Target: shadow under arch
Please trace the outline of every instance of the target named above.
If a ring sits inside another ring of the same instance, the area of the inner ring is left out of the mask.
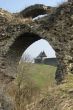
[[[23,53],[30,45],[36,41],[40,40],[42,38],[40,36],[31,32],[32,33],[28,32],[26,32],[18,36],[17,37],[10,47],[9,48],[9,49],[6,55],[6,64],[7,62],[6,66],[7,65],[6,69],[6,73],[15,77],[17,69],[17,67],[21,58],[21,57]]]

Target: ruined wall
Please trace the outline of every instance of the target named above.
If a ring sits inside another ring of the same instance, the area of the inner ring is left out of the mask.
[[[47,16],[40,19],[35,20],[31,19],[31,20],[29,19],[30,17],[27,17],[28,20],[26,20],[24,15],[28,15],[23,13],[25,13],[25,11],[19,12],[21,13],[12,14],[8,12],[1,9],[0,10],[0,74],[6,74],[14,77],[15,75],[17,66],[21,56],[23,52],[29,45],[38,40],[42,38],[47,40],[55,50],[58,61],[58,68],[56,74],[56,80],[57,78],[59,82],[60,81],[64,78],[65,74],[70,73],[68,72],[73,73],[73,2],[67,2],[69,3],[65,3],[58,7],[54,9],[52,8],[51,7],[49,11],[47,7],[45,9],[42,4],[42,12],[40,13],[37,10],[37,14],[34,16],[35,5],[33,11],[32,15],[30,12],[31,17],[31,18],[35,17],[40,14],[42,13],[46,14],[47,12]],[[31,6],[31,10],[32,12],[32,8]],[[45,10],[47,11],[44,11]]]

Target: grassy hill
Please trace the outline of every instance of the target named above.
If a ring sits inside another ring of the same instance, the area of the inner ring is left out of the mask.
[[[45,96],[48,91],[48,87],[49,89],[53,87],[54,87],[55,83],[55,78],[54,80],[55,75],[56,67],[51,66],[42,64],[37,64],[25,63],[21,63],[18,68],[18,73],[16,78],[15,81],[10,84],[9,85],[7,89],[7,93],[8,93],[10,98],[14,100],[13,102],[15,103],[15,110],[32,110],[27,108],[31,108],[29,106],[34,103],[34,104],[40,100],[41,98],[45,97]]]
[[[46,86],[52,86],[54,84],[55,80],[54,81],[56,68],[57,67],[42,64],[34,64],[28,63],[24,63],[20,65],[19,69],[20,73],[19,72],[17,80],[20,80],[21,77],[23,81],[24,79],[24,82],[27,82],[29,80],[31,82],[32,82],[41,89],[42,88]]]
[[[56,67],[51,66],[42,64],[37,64],[25,63],[21,63],[18,69],[18,73],[16,79],[8,85],[5,92],[6,96],[10,97],[14,106],[14,110],[73,110],[73,75],[71,74],[67,75],[66,79],[64,80],[62,84],[58,85],[56,85],[55,76]]]

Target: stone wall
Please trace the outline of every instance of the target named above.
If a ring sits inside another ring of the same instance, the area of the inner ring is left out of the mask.
[[[57,67],[58,63],[57,65],[57,59],[55,58],[45,58],[43,61],[44,64],[53,66]]]
[[[73,2],[67,2],[55,8],[55,10],[52,8],[51,7],[49,11],[48,8],[44,8],[44,6],[42,6],[42,12],[40,13],[37,12],[36,16],[42,13],[46,14],[47,12],[47,16],[36,20],[30,20],[28,16],[24,16],[25,10],[19,13],[13,14],[10,13],[1,9],[0,10],[0,74],[4,74],[15,77],[15,74],[17,70],[17,66],[21,56],[23,52],[29,45],[38,40],[42,38],[47,40],[50,43],[54,50],[55,50],[58,61],[58,68],[56,74],[56,80],[59,79],[61,80],[64,79],[65,75],[69,73],[73,73]],[[34,13],[31,14],[31,18],[36,17],[35,15],[34,17]],[[26,22],[25,17],[27,17],[28,20]],[[31,10],[32,12],[32,8],[31,6]],[[34,10],[33,8],[33,12],[35,12]],[[30,9],[28,8],[27,8],[28,10]],[[47,9],[46,10],[46,11],[43,10]]]

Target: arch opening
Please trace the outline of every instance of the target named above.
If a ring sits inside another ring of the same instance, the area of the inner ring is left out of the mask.
[[[11,76],[15,77],[17,72],[17,67],[19,64],[19,62],[23,53],[28,47],[29,46],[36,41],[40,40],[41,39],[45,37],[41,36],[38,36],[40,35],[30,32],[24,32],[26,33],[22,33],[21,35],[15,37],[15,40],[14,38],[13,42],[9,48],[8,52],[7,53],[5,59],[4,57],[6,64],[5,74],[6,73]],[[50,40],[50,38],[47,38],[47,41],[49,41],[53,48],[57,53],[56,53],[58,60],[57,59],[58,65],[58,69],[57,69],[55,78],[61,80],[63,79],[64,75],[62,75],[63,71],[61,71],[63,67],[60,66],[60,62],[61,60],[60,59],[62,58],[59,58],[59,52],[58,51],[60,51],[60,49],[57,51],[57,49],[58,49],[56,45],[57,45],[55,42]]]
[[[42,86],[44,87],[44,84],[46,87],[46,85],[48,86],[49,81],[52,76],[52,79],[55,79],[55,74],[57,67],[57,60],[54,49],[53,49],[49,43],[45,40],[43,39],[39,39],[41,40],[36,41],[29,46],[28,47],[24,52],[22,55],[21,59],[19,63],[18,69],[20,74],[20,76],[25,77],[24,81],[26,79],[27,81],[25,82],[31,82],[29,83],[33,82],[36,83],[37,86],[41,85],[39,86],[43,87]],[[46,81],[45,79],[46,76]],[[47,85],[46,83],[47,81]],[[18,76],[19,78],[19,75]]]
[[[28,47],[24,52],[22,55],[21,60],[21,62],[28,62],[42,64],[40,63],[53,66],[57,66],[57,60],[55,51],[51,46],[48,41],[44,39],[39,39],[41,40],[36,41],[29,46]],[[43,58],[41,60],[40,54],[45,54],[41,57]]]

